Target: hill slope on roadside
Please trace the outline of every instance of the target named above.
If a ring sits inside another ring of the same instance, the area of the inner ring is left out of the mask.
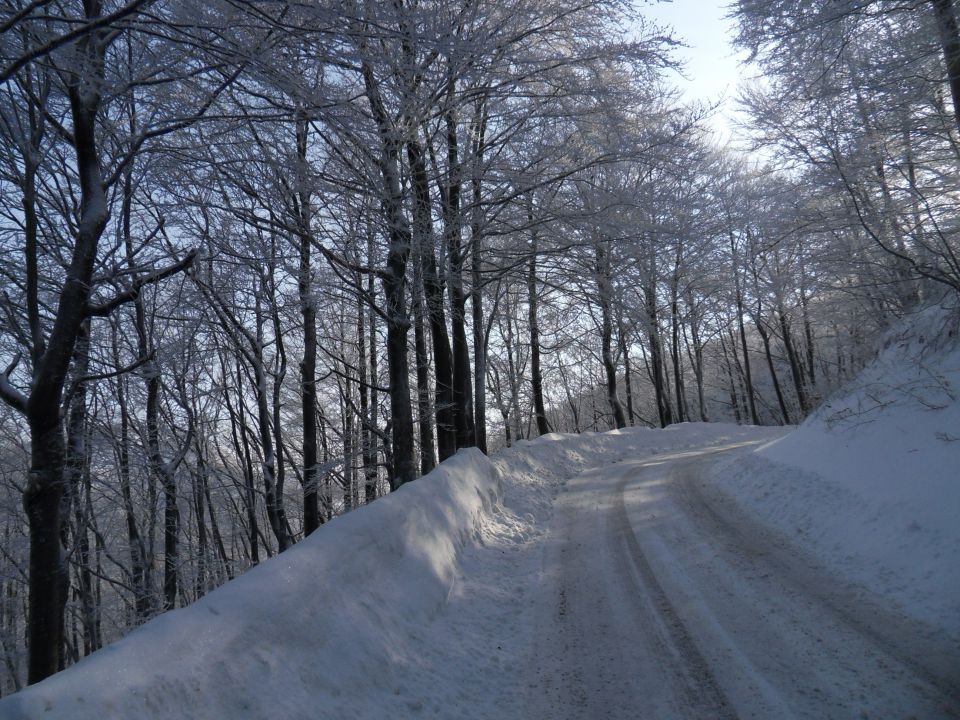
[[[783,533],[841,576],[859,582],[875,594],[898,604],[905,613],[935,626],[960,639],[960,334],[958,310],[933,307],[912,314],[889,333],[877,358],[853,381],[793,432],[734,462],[719,466],[713,476],[719,488],[766,525]]]

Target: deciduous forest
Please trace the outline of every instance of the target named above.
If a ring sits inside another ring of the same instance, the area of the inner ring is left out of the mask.
[[[954,0],[739,0],[730,7],[756,77],[737,98],[745,119],[736,143],[720,144],[708,122],[714,107],[683,101],[671,82],[677,39],[645,17],[643,5],[613,0],[170,1],[166,0],[0,0],[0,665],[0,692],[9,694],[63,669],[165,611],[181,607],[298,542],[322,525],[420,477],[464,447],[491,452],[543,434],[708,421],[763,425],[796,425],[875,355],[874,339],[911,307],[960,293],[960,37]]]

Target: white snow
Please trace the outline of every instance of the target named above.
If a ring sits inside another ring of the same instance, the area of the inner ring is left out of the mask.
[[[717,467],[714,482],[765,524],[780,531],[840,576],[862,584],[873,593],[899,604],[904,612],[960,638],[960,376],[960,347],[957,311],[933,307],[910,316],[887,337],[884,349],[856,380],[831,399],[794,432],[747,455]]]
[[[564,551],[547,533],[555,497],[573,477],[582,506],[563,502],[567,525],[580,513],[597,513],[626,487],[631,524],[650,550],[664,588],[675,594],[676,612],[709,662],[749,651],[758,667],[778,662],[764,656],[759,625],[735,612],[743,603],[694,601],[739,588],[748,600],[754,583],[777,581],[724,575],[726,567],[754,568],[757,558],[725,561],[713,539],[684,530],[697,516],[683,517],[681,495],[659,498],[665,480],[642,474],[670,461],[641,462],[653,454],[759,441],[767,443],[757,451],[736,450],[714,470],[711,488],[844,578],[855,581],[919,619],[960,638],[960,438],[960,353],[956,319],[932,310],[914,319],[853,385],[790,435],[779,429],[697,424],[573,436],[551,434],[487,458],[477,451],[463,451],[426,477],[326,525],[304,541],[188,607],[164,615],[58,675],[0,701],[0,719],[209,718],[522,718],[531,686],[530,660],[536,632],[550,622],[548,558]],[[799,608],[792,632],[816,649],[817,623],[837,623],[835,616],[807,611],[806,599],[784,595],[784,603]],[[690,560],[682,577],[717,577],[716,587],[675,581],[671,573]],[[784,604],[764,592],[772,632]],[[714,673],[726,689],[736,668],[725,671],[720,662]]]
[[[87,720],[110,718],[316,718],[449,717],[453,707],[458,718],[521,717],[517,703],[522,695],[522,664],[533,627],[530,617],[541,568],[536,544],[561,484],[586,469],[661,452],[757,437],[758,429],[723,425],[680,425],[664,431],[639,429],[577,436],[552,435],[519,443],[490,460],[477,451],[462,451],[426,477],[326,525],[299,544],[185,608],[161,616],[121,640],[43,682],[0,701],[0,717]]]

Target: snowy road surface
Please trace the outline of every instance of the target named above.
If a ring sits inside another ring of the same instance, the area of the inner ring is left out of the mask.
[[[923,627],[875,604],[862,591],[828,575],[786,543],[750,521],[705,482],[705,470],[735,445],[631,460],[590,471],[570,481],[556,500],[550,530],[544,538],[541,593],[537,600],[532,655],[525,664],[525,718],[960,718],[960,651],[930,628]]]
[[[960,716],[960,658],[953,577],[960,571],[951,540],[925,532],[924,515],[901,510],[907,530],[883,522],[836,493],[820,493],[813,477],[758,459],[754,447],[784,436],[784,429],[684,423],[665,430],[640,429],[523,441],[491,458],[467,450],[445,462],[432,474],[323,527],[304,541],[183,609],[165,614],[65,671],[0,701],[0,720],[242,719],[440,720],[635,720],[947,718]],[[881,562],[892,545],[932,570],[911,581],[895,570],[876,577],[855,550],[865,543],[835,542],[823,553],[824,523],[774,524],[743,500],[789,509],[788,518],[826,519],[828,531],[841,512],[855,534],[883,539]],[[924,484],[911,477],[918,504],[950,508],[950,495],[915,491]],[[900,600],[924,597],[936,600],[921,607]],[[904,582],[915,582],[917,593],[899,591]]]

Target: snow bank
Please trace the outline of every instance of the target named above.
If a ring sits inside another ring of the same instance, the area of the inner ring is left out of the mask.
[[[884,349],[854,382],[825,404],[796,431],[718,469],[715,478],[720,487],[763,522],[788,535],[840,575],[856,581],[900,605],[905,612],[960,637],[960,347],[957,311],[930,307],[910,317],[886,338]]]
[[[352,717],[358,692],[368,693],[371,685],[392,693],[391,674],[415,659],[416,649],[408,631],[427,622],[441,610],[454,581],[458,551],[480,535],[483,519],[498,501],[497,480],[490,461],[477,450],[463,451],[426,477],[362,509],[334,520],[287,552],[263,564],[184,609],[165,614],[66,671],[0,702],[0,718],[91,719],[111,718],[279,718]]]

